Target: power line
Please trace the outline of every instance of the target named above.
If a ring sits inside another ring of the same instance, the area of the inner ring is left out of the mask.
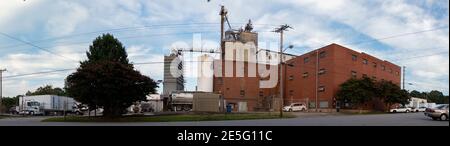
[[[442,51],[444,52],[440,52],[426,55],[416,56],[411,57],[407,58],[398,59],[390,60],[393,61],[408,60],[413,59],[427,57],[441,55],[446,55],[450,52],[448,51]]]
[[[450,27],[448,26],[444,26],[442,27],[438,27],[430,29],[418,31],[405,33],[389,36],[377,38],[367,40],[359,41],[343,44],[341,45],[352,45],[365,43],[378,41],[383,40],[395,38],[411,35],[413,35],[428,32],[435,31],[443,29],[447,29]],[[326,45],[320,45],[322,46],[308,47],[299,47],[302,48],[310,48],[314,49],[322,47]]]
[[[77,60],[70,58],[67,57],[53,52],[44,48],[38,46],[33,44],[26,41],[24,41],[22,40],[9,35],[2,32],[0,32],[0,34],[14,40],[24,43],[39,49],[54,55],[64,58],[72,60],[78,62]]]
[[[200,34],[209,33],[217,33],[217,31],[198,31],[196,32],[192,32],[174,33],[165,33],[159,34],[141,35],[132,36],[120,37],[117,39],[122,40],[129,39],[140,38],[144,38],[157,37],[164,36],[179,35],[183,35],[197,33],[202,33]],[[63,43],[51,46],[43,47],[40,48],[50,48],[62,46],[78,45],[81,44],[92,43],[92,41],[81,41],[77,42]]]
[[[120,32],[137,30],[142,29],[157,29],[164,28],[193,27],[200,26],[203,28],[207,26],[212,27],[215,25],[219,25],[219,23],[180,23],[176,24],[169,24],[149,25],[145,26],[129,27],[123,27],[119,28],[107,29],[95,31],[81,33],[68,35],[61,36],[34,41],[30,42],[31,43],[39,43],[62,39],[69,38],[86,35],[93,34],[109,32]],[[16,45],[2,46],[0,48],[10,48],[14,47],[23,46],[23,44],[14,44]],[[269,26],[273,26],[270,24],[255,24],[253,25]],[[246,24],[244,23],[230,23],[233,24]],[[206,26],[202,26],[202,25],[206,25]]]
[[[28,76],[36,75],[45,74],[60,72],[63,72],[73,70],[77,70],[73,68],[71,69],[62,69],[47,71],[36,72],[23,74],[13,75],[9,76],[5,76],[3,77],[4,79],[13,78]]]

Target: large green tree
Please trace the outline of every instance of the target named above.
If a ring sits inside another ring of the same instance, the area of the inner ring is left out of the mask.
[[[18,105],[18,101],[20,96],[15,96],[17,97],[6,97],[2,98],[2,103],[3,111],[6,111],[13,107],[17,106]]]
[[[446,102],[445,99],[446,101],[445,97],[442,92],[435,90],[433,90],[426,94],[428,100],[431,102],[434,102],[440,104],[444,104]],[[448,104],[448,100],[447,98],[447,102]]]
[[[25,94],[26,96],[39,95],[51,95],[66,96],[66,92],[61,88],[55,87],[57,88],[53,88],[53,86],[51,85],[47,85],[40,87],[36,89],[37,90],[33,92],[29,91]]]
[[[416,90],[414,90],[409,93],[411,97],[424,98],[425,98],[422,93]]]
[[[376,90],[375,89],[377,97],[381,99],[386,105],[387,108],[389,109],[391,105],[396,104],[400,104],[404,105],[409,103],[410,97],[408,91],[404,90],[401,89],[398,85],[393,83],[390,81],[380,81],[375,84]],[[421,93],[419,92],[418,92],[419,94]]]
[[[369,78],[364,78],[360,79],[352,79],[348,80],[342,84],[341,84],[337,93],[337,100],[338,100],[344,103],[350,103],[355,106],[360,108],[358,109],[362,110],[362,105],[369,101],[371,101],[374,97],[375,99],[375,93],[373,92],[375,89],[373,80]]]
[[[94,40],[87,53],[88,60],[81,62],[81,64],[77,71],[66,78],[66,89],[68,94],[84,104],[91,106],[98,106],[104,108],[103,116],[110,118],[115,118],[121,116],[123,111],[137,101],[142,101],[146,100],[146,96],[151,93],[156,93],[157,83],[152,79],[135,70],[133,66],[128,60],[126,50],[119,41],[110,34],[104,34]]]

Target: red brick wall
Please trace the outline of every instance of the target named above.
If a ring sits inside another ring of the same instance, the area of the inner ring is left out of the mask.
[[[328,101],[328,108],[335,108],[334,98],[339,88],[339,85],[351,78],[351,71],[356,71],[357,78],[361,78],[365,73],[369,78],[374,77],[378,80],[384,79],[400,85],[401,75],[401,67],[386,61],[381,60],[367,54],[357,52],[345,47],[336,44],[332,44],[305,54],[304,54],[286,62],[286,64],[291,64],[283,67],[285,70],[283,75],[285,80],[284,88],[284,101],[285,105],[295,102],[315,102],[316,98],[316,86],[324,86],[326,91],[318,93],[318,102],[324,101]],[[263,96],[278,95],[279,93],[278,86],[270,89],[259,89],[259,83],[260,77],[247,77],[247,69],[244,77],[222,77],[223,81],[219,81],[221,77],[214,77],[214,92],[222,94],[227,102],[247,102],[248,111],[252,111],[258,107],[258,101],[261,101],[260,91],[263,91]],[[326,53],[324,58],[319,57],[319,69],[325,69],[325,73],[318,76],[318,85],[316,83],[316,76],[317,72],[316,68],[317,56],[316,51],[320,52],[324,51]],[[381,103],[378,102],[370,102],[365,108],[371,109]],[[357,61],[352,61],[352,55],[357,55]],[[304,57],[309,57],[309,62],[304,63]],[[308,77],[303,78],[304,72],[308,72]],[[241,96],[241,90],[245,90],[245,95]],[[367,59],[367,65],[363,63],[363,59]],[[376,67],[372,66],[374,62],[378,65]],[[386,69],[382,70],[382,64]],[[245,67],[249,64],[245,62]],[[392,68],[392,73],[388,71]]]

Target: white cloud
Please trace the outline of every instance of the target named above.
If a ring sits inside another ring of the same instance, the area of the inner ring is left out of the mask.
[[[67,1],[57,1],[55,5],[57,5],[58,8],[54,10],[51,10],[55,13],[59,13],[57,12],[65,11],[65,13],[57,15],[53,15],[48,18],[47,17],[48,21],[46,27],[46,28],[50,35],[55,36],[67,35],[74,32],[74,31],[79,24],[88,19],[89,16],[88,11],[85,7],[79,4],[73,2]]]
[[[38,1],[0,1],[0,32],[7,32],[25,40],[38,40],[42,37],[56,36],[114,28],[166,24],[203,22],[207,23],[214,22],[219,23],[219,4],[225,4],[229,11],[230,22],[245,22],[250,18],[255,24],[255,31],[270,31],[279,24],[289,24],[295,28],[286,33],[286,43],[293,43],[297,48],[291,52],[302,53],[334,42],[341,44],[357,41],[362,38],[350,35],[357,33],[374,38],[380,38],[393,35],[424,30],[442,26],[448,26],[448,1],[428,0],[423,2],[400,0],[391,1],[341,0],[290,0],[263,2],[256,0],[226,1],[190,1],[180,0],[162,1],[123,0],[113,1],[105,0],[57,1],[42,0]],[[370,43],[362,45],[355,44],[346,46],[359,51],[367,52],[379,58],[396,60],[429,53],[449,51],[449,33],[448,29],[444,29],[378,41],[394,49],[385,51]],[[1,50],[0,59],[0,66],[10,69],[8,75],[40,71],[44,69],[57,69],[69,67],[76,67],[76,63],[71,62],[41,51],[25,52],[16,52],[11,47],[10,51]],[[395,62],[408,67],[409,78],[413,81],[421,82],[423,86],[417,85],[423,91],[436,88],[428,84],[441,85],[448,92],[448,83],[449,59],[448,55],[441,55]],[[154,37],[150,39],[121,40],[128,50],[130,61],[139,62],[163,61],[163,54],[160,48],[169,49],[170,43],[187,39],[183,36],[167,36],[163,37]],[[191,31],[219,30],[219,26],[213,27],[178,27],[174,29],[160,29],[117,32],[115,36],[135,36],[162,33],[171,33]],[[50,50],[72,58],[81,59],[86,56],[82,51],[88,46],[60,46]],[[143,73],[157,78],[162,77],[162,64],[156,65],[145,65],[135,67]],[[273,33],[260,32],[260,41],[278,43],[278,35]],[[75,42],[81,40],[92,40],[97,34],[73,38]],[[31,88],[35,86],[30,83],[37,79],[29,77],[21,85]],[[207,38],[210,42],[206,41],[205,46],[215,46],[216,40]],[[0,38],[0,42],[15,43],[8,39]],[[58,78],[59,73],[49,77]],[[340,24],[346,27],[336,27],[335,24]],[[440,16],[432,15],[440,11]],[[234,28],[243,24],[233,24]],[[57,83],[62,84],[62,76]],[[439,48],[431,50],[425,48]],[[48,42],[49,46],[54,43]]]

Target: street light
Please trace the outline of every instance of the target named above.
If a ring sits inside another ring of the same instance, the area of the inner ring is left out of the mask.
[[[284,85],[283,87],[284,83],[283,68],[284,61],[283,59],[284,55],[284,51],[288,50],[286,49],[291,49],[295,47],[292,45],[290,45],[284,49],[285,50],[281,49],[280,49],[281,51],[279,56],[280,58],[280,70],[281,68],[280,73],[280,93],[281,97],[280,95],[281,100],[280,111],[280,117],[284,116],[283,115],[284,100],[283,95]],[[285,70],[285,65],[284,68]]]

